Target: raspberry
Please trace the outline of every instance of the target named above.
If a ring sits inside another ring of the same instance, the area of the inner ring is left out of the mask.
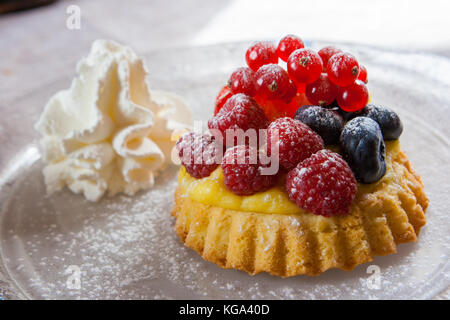
[[[318,51],[318,53],[321,58],[322,59],[324,72],[326,72],[327,65],[330,58],[334,55],[342,52],[341,50],[333,46],[326,46]]]
[[[277,50],[278,57],[282,60],[286,62],[292,52],[298,49],[304,48],[304,42],[298,37],[294,35],[288,35],[281,39],[278,45]]]
[[[284,117],[276,120],[269,125],[267,132],[267,154],[270,156],[273,152],[277,152],[280,165],[286,170],[290,170],[303,160],[309,157],[314,153],[323,148],[323,139],[306,125],[299,121],[288,117]],[[276,135],[278,130],[278,140]],[[276,149],[278,146],[278,153]]]
[[[356,80],[355,82],[350,85],[346,87],[339,87],[337,97],[337,102],[340,108],[348,112],[355,112],[360,110],[364,108],[368,102],[369,94],[368,90],[364,83],[360,80]]]
[[[309,83],[313,82],[318,79],[323,69],[322,61],[320,57],[317,53],[312,50],[303,48],[296,50],[290,55],[288,60],[287,65],[289,76],[298,82],[303,83]]]
[[[326,217],[344,215],[348,213],[350,209],[351,203],[355,197],[357,189],[356,180],[349,166],[340,155],[329,150],[324,149],[316,153],[302,162],[287,174],[286,189],[291,200],[295,202],[300,208],[311,212],[316,215],[321,215]]]
[[[224,105],[226,102],[233,94],[228,86],[224,86],[219,93],[216,98],[214,113],[214,115],[216,115]]]
[[[213,136],[198,134],[200,133],[189,132],[181,136],[176,145],[182,164],[190,175],[198,179],[209,176],[217,167],[220,162],[220,156],[223,152],[217,152],[221,147],[220,143],[216,142]]]
[[[357,78],[359,73],[359,66],[358,62],[354,56],[348,53],[341,52],[334,55],[329,59],[327,66],[327,73],[330,81],[339,86],[347,86],[354,82]]]
[[[265,99],[273,100],[280,99],[288,92],[290,85],[290,81],[289,77],[287,73],[283,68],[276,64],[269,64],[261,66],[255,74],[254,81],[256,92],[258,95]]]
[[[306,85],[305,92],[306,96],[311,103],[315,105],[326,106],[330,105],[335,99],[337,94],[338,89],[337,86],[330,82],[326,73],[322,73],[318,79],[312,83]]]
[[[229,190],[238,195],[248,195],[267,190],[275,184],[276,180],[276,175],[262,175],[261,170],[264,166],[260,163],[257,149],[244,145],[240,145],[227,150],[222,161],[222,168],[225,179],[225,185]]]
[[[245,58],[248,66],[255,72],[262,66],[266,64],[278,64],[278,57],[276,52],[276,48],[274,44],[270,42],[257,42],[251,46],[246,52]]]
[[[254,71],[246,67],[242,67],[235,70],[231,75],[229,81],[229,86],[233,94],[242,93],[247,94],[245,95],[253,96],[255,92],[254,85]]]
[[[268,122],[264,111],[256,102],[253,98],[243,94],[237,94],[229,98],[221,110],[212,118],[208,122],[208,128],[211,130],[218,130],[221,135],[223,140],[227,146],[232,146],[236,144],[236,141],[226,141],[226,131],[231,130],[242,129],[244,132],[250,129],[256,129],[256,135],[258,135],[258,130],[267,128]]]

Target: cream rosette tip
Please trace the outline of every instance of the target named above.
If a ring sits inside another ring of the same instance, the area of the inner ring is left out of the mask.
[[[191,128],[191,113],[181,98],[171,93],[160,91],[150,91],[146,79],[148,74],[144,61],[135,54],[130,48],[109,40],[98,40],[93,43],[90,54],[79,62],[77,68],[78,76],[74,79],[70,88],[57,93],[49,100],[36,126],[42,137],[43,160],[47,163],[43,171],[48,192],[52,193],[68,186],[73,192],[82,193],[89,201],[97,201],[107,192],[112,195],[122,192],[131,196],[141,189],[153,187],[155,175],[170,161],[172,149],[175,143],[171,138],[174,132]]]

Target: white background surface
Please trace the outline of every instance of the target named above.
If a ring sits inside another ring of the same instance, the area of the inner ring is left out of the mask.
[[[98,38],[110,38],[130,45],[140,53],[171,47],[214,44],[223,42],[266,39],[278,39],[288,33],[294,33],[306,39],[359,43],[424,51],[450,56],[450,1],[444,0],[396,0],[363,1],[359,0],[307,0],[280,0],[274,1],[242,0],[171,0],[61,0],[55,4],[37,9],[0,16],[0,105],[56,78],[62,72],[73,72],[76,61],[87,52],[92,41]],[[72,4],[79,5],[81,12],[81,30],[70,30],[66,27],[67,7]]]

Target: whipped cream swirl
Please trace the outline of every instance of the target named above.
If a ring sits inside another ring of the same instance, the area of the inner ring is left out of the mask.
[[[43,157],[47,164],[43,170],[48,193],[60,190],[67,185],[74,193],[82,193],[89,201],[97,201],[107,192],[112,195],[122,192],[130,196],[142,189],[147,189],[153,186],[156,173],[170,161],[172,148],[175,143],[171,139],[172,132],[190,127],[191,121],[190,111],[178,96],[166,92],[150,91],[146,81],[147,71],[143,60],[136,55],[130,48],[112,41],[98,40],[93,43],[90,54],[78,63],[77,69],[78,75],[73,81],[70,89],[58,92],[49,100],[35,128],[42,134],[41,144],[43,149]]]

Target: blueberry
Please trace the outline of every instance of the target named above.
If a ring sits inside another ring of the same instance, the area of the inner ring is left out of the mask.
[[[377,181],[383,177],[386,171],[386,151],[382,133],[380,127],[377,122],[367,117],[356,117],[348,122],[343,129],[340,138],[341,145],[344,152],[344,156],[354,173],[357,180],[362,183],[372,183]]]
[[[399,117],[395,112],[390,109],[386,107],[369,104],[360,112],[362,116],[368,117],[376,121],[379,125],[381,129],[383,136],[385,140],[393,140],[398,139],[401,134],[403,130],[403,126],[401,121]]]
[[[338,105],[336,101],[333,102],[333,103],[326,107],[327,109],[335,111],[343,118],[344,122],[346,122],[352,119],[357,116],[358,116],[360,111],[354,112],[347,112],[341,109]]]
[[[303,106],[296,111],[294,118],[302,122],[310,127],[314,131],[320,135],[324,141],[326,145],[334,144],[338,144],[339,142],[340,133],[344,124],[342,117],[335,111],[331,110],[318,106]]]
[[[343,110],[339,108],[337,111],[342,117],[346,122],[352,119],[356,116],[354,112],[348,112]]]

